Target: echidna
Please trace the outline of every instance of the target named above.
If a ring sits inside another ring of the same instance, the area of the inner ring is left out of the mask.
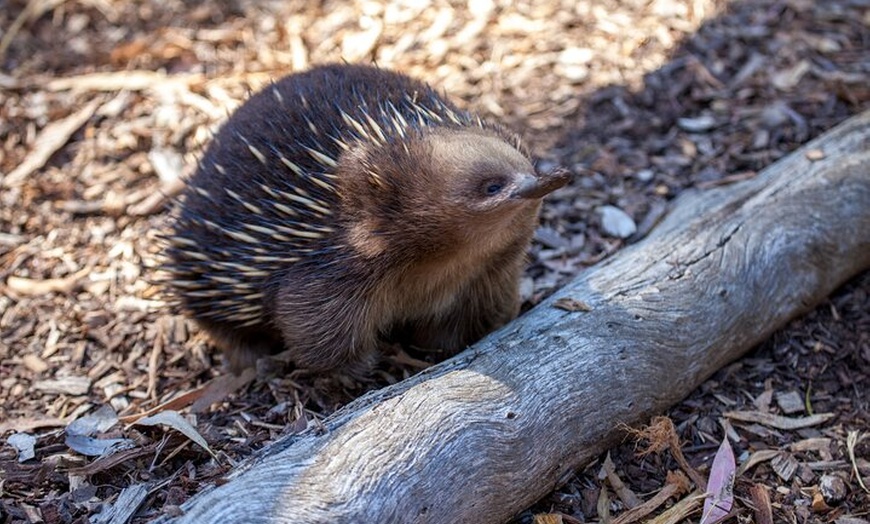
[[[180,200],[167,247],[171,289],[182,305],[224,351],[234,372],[254,363],[257,357],[288,349],[299,366],[320,370],[334,370],[371,360],[383,339],[454,352],[470,344],[519,314],[518,283],[543,196],[568,182],[567,172],[538,173],[516,136],[455,107],[425,84],[400,74],[373,67],[354,65],[326,65],[286,77],[254,95],[231,116],[214,138]]]

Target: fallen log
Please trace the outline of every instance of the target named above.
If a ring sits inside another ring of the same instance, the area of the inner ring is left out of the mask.
[[[795,316],[810,309],[850,277],[870,267],[870,111],[852,119],[776,163],[751,180],[682,197],[664,222],[646,239],[585,272],[550,299],[456,357],[396,385],[365,395],[325,420],[325,431],[309,430],[277,442],[234,473],[228,483],[199,494],[183,506],[184,514],[171,523],[419,522],[502,522],[549,492],[574,469],[587,463],[611,444],[620,424],[636,425],[677,402],[718,369],[746,352]]]

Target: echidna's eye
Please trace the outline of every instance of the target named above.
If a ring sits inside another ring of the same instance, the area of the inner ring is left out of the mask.
[[[487,181],[482,185],[482,189],[485,196],[495,196],[501,192],[505,185],[504,181],[500,179],[492,179]]]

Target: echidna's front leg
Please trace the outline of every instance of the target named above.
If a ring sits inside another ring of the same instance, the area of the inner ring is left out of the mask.
[[[358,289],[336,283],[325,285],[320,282],[307,282],[285,277],[274,302],[273,319],[283,338],[285,345],[297,366],[317,371],[339,370],[353,374],[354,370],[363,371],[372,366],[377,356],[377,327],[372,323],[365,298],[358,293]]]
[[[518,289],[518,278],[522,269],[518,262],[490,269],[487,273],[473,281],[464,293],[460,295],[454,303],[454,307],[438,316],[411,323],[405,327],[406,340],[417,347],[431,349],[441,349],[451,355],[462,350],[511,320],[518,314],[520,305]]]

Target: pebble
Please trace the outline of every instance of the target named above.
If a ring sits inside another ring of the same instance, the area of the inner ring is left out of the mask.
[[[819,481],[819,490],[827,504],[833,506],[838,504],[845,500],[847,493],[846,484],[840,476],[829,474],[824,474]]]
[[[689,132],[702,132],[710,130],[716,125],[716,121],[714,117],[707,115],[704,115],[692,118],[679,118],[677,121],[677,125],[682,129]]]
[[[535,231],[534,238],[536,241],[549,248],[556,249],[564,248],[568,246],[568,241],[560,235],[558,231],[550,227],[542,226]]]
[[[622,210],[613,206],[606,205],[599,208],[598,211],[601,217],[601,222],[602,230],[608,235],[620,238],[627,238],[634,234],[637,230],[636,224],[630,216]]]
[[[556,71],[567,80],[573,83],[579,83],[587,79],[590,73],[589,68],[583,65],[567,64],[556,67]]]
[[[639,181],[644,182],[649,182],[654,178],[654,174],[653,170],[649,169],[644,169],[638,172],[634,175]]]
[[[594,50],[587,48],[572,47],[565,49],[559,54],[558,61],[563,64],[586,64],[592,61],[594,57]]]
[[[559,54],[556,70],[559,74],[571,82],[578,83],[583,81],[589,76],[590,72],[587,64],[591,62],[594,57],[594,50],[586,48],[571,47],[564,50]]]
[[[535,290],[535,285],[534,280],[530,277],[524,276],[520,281],[519,289],[519,293],[520,297],[523,302],[528,301],[532,298]]]
[[[789,110],[786,104],[781,102],[776,102],[763,109],[760,115],[760,124],[765,128],[769,130],[776,129],[786,124],[790,120]]]

